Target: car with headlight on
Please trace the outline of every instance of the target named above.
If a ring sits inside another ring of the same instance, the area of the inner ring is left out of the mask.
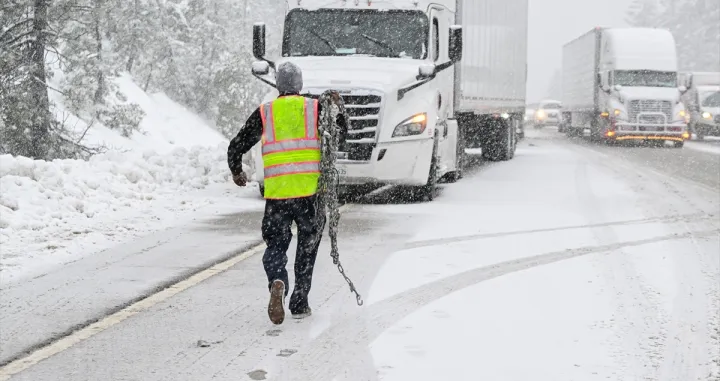
[[[693,130],[700,141],[706,136],[720,136],[720,91],[718,91],[706,96],[700,103],[700,115],[694,122]]]
[[[537,129],[547,126],[556,126],[560,124],[561,118],[561,102],[552,100],[543,100],[538,106],[533,115],[533,126]]]
[[[682,96],[682,100],[686,106],[689,119],[689,130],[696,135],[697,140],[703,140],[705,136],[718,136],[718,121],[717,117],[720,112],[718,109],[717,102],[714,98],[709,98],[720,92],[720,72],[689,72],[681,74],[679,83],[688,89]]]

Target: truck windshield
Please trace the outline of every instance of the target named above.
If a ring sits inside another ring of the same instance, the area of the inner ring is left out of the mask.
[[[631,87],[677,87],[677,73],[673,72],[664,72],[641,70],[637,70],[633,71],[614,71],[614,84]]]
[[[420,11],[403,11],[391,10],[387,11],[369,10],[325,10],[311,11],[298,9],[290,12],[286,17],[283,45],[283,56],[334,56],[360,54],[382,57],[392,57],[418,59],[426,59],[429,24],[426,15]]]
[[[711,95],[706,98],[705,99],[702,104],[703,107],[720,107],[720,92],[715,92],[715,93]]]

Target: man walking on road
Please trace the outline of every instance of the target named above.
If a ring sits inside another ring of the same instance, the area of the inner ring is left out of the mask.
[[[262,235],[267,247],[262,260],[269,284],[270,296],[268,315],[273,324],[281,324],[285,317],[284,302],[288,292],[287,252],[292,238],[291,226],[293,221],[297,224],[298,232],[295,266],[295,283],[289,304],[289,308],[293,318],[301,319],[311,314],[308,297],[311,286],[313,271],[325,223],[325,214],[315,209],[320,172],[321,142],[318,132],[318,121],[321,109],[317,100],[299,96],[303,83],[301,69],[294,64],[287,62],[278,67],[276,75],[276,85],[279,95],[277,99],[262,105],[253,112],[228,148],[228,163],[236,185],[245,186],[248,178],[242,169],[242,156],[262,139],[262,152],[264,165],[265,211],[262,223]],[[339,117],[338,124],[343,131],[348,127],[343,118]]]

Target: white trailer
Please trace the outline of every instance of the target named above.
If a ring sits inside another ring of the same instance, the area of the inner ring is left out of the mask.
[[[265,29],[263,23],[255,24],[253,40],[253,52],[258,61],[252,65],[253,75],[273,86],[270,69],[289,60],[301,67],[304,79],[303,95],[316,97],[328,89],[338,90],[344,98],[351,120],[347,144],[337,163],[343,185],[366,184],[396,184],[416,187],[431,200],[436,182],[441,179],[454,181],[462,177],[464,147],[482,145],[484,156],[493,160],[509,160],[514,156],[516,139],[515,131],[524,116],[527,37],[527,0],[352,0],[287,0],[281,57],[274,59],[265,58]],[[258,145],[253,151],[256,180],[263,184],[262,161]],[[278,96],[274,89],[263,100],[268,101]]]
[[[525,115],[527,67],[528,13],[528,0],[464,0],[458,14],[456,23],[463,25],[464,46],[463,59],[456,67],[456,105],[455,109],[461,128],[461,134],[465,139],[465,147],[471,148],[482,147],[485,158],[506,160],[511,159],[514,153],[516,140],[514,132],[520,129]],[[498,124],[497,119],[505,119],[504,123]]]
[[[680,97],[686,89],[678,86],[677,56],[674,38],[668,30],[651,28],[596,28],[565,45],[563,49],[562,87],[563,91],[563,128],[569,136],[582,135],[585,129],[589,127],[591,139],[611,141],[636,140],[672,141],[680,148],[689,137],[687,126],[688,116]]]

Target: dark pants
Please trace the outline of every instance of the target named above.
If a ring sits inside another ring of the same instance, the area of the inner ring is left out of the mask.
[[[325,223],[325,214],[316,210],[316,196],[283,200],[266,200],[265,212],[262,224],[262,234],[267,246],[263,259],[263,264],[267,275],[269,288],[273,281],[279,279],[286,284],[286,296],[289,288],[286,266],[288,259],[286,253],[292,238],[291,225],[294,220],[298,228],[298,234],[296,256],[294,269],[295,273],[295,285],[291,299],[291,309],[293,304],[307,304],[307,296],[311,287],[313,271]]]

